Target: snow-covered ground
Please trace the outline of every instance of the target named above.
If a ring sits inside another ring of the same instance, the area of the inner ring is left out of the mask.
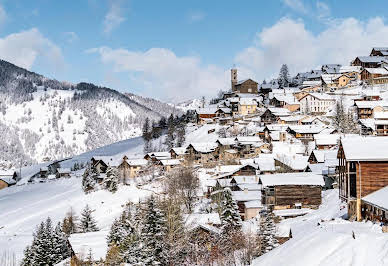
[[[38,224],[50,216],[54,223],[63,219],[67,211],[72,207],[78,215],[87,203],[96,211],[93,213],[97,221],[99,229],[108,230],[114,219],[120,215],[123,206],[127,201],[137,202],[142,198],[149,196],[152,192],[140,189],[134,186],[120,186],[117,192],[113,194],[105,190],[102,190],[88,194],[83,193],[81,186],[81,178],[73,178],[67,179],[63,179],[45,183],[39,183],[22,186],[14,186],[7,189],[0,190],[0,250],[14,253],[19,261],[22,257],[24,248],[31,243],[32,238],[32,234]]]
[[[349,222],[341,218],[346,212],[346,208],[343,208],[338,198],[338,190],[330,190],[323,193],[323,202],[319,209],[308,214],[297,218],[283,220],[279,226],[286,225],[291,227],[293,238],[266,254],[254,260],[253,265],[258,266],[277,266],[281,265],[294,266],[329,266],[338,265],[345,266],[372,265],[376,266],[381,265],[388,265],[388,234],[381,233],[381,227],[370,222],[366,223],[362,222]]]

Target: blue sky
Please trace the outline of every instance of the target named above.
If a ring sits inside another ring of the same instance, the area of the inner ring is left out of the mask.
[[[235,64],[238,68],[240,78],[251,77],[260,81],[276,76],[282,63],[288,63],[292,73],[308,70],[324,63],[348,63],[354,56],[367,54],[372,46],[388,46],[388,27],[384,16],[388,12],[385,1],[335,1],[280,0],[276,1],[164,1],[96,0],[63,1],[45,0],[26,1],[18,0],[0,0],[0,57],[21,66],[50,77],[75,83],[85,81],[110,87],[122,91],[132,92],[165,100],[182,100],[195,97],[214,95],[220,89],[226,89],[229,85],[229,68]]]

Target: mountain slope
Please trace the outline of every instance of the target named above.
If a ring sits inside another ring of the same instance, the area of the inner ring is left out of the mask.
[[[68,157],[125,139],[141,135],[141,129],[145,116],[155,121],[176,111],[171,106],[152,99],[144,98],[133,94],[129,97],[117,91],[87,83],[72,84],[49,79],[4,61],[0,60],[0,131],[6,138],[0,144],[0,167],[13,167],[25,164]]]

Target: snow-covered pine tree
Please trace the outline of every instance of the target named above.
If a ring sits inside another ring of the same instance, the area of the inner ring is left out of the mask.
[[[84,173],[83,176],[82,185],[83,189],[85,192],[89,192],[94,190],[96,186],[96,180],[99,176],[99,174],[96,168],[94,167],[89,163],[88,163]]]
[[[104,181],[105,188],[109,191],[113,193],[117,191],[118,187],[119,179],[119,174],[117,168],[109,166],[107,169],[106,174]]]
[[[113,223],[111,227],[110,232],[107,238],[108,245],[114,244],[118,246],[120,246],[124,241],[127,237],[131,237],[132,234],[134,234],[135,230],[131,222],[131,218],[132,218],[129,213],[125,210],[118,219],[116,219]]]
[[[289,73],[288,66],[285,64],[284,63],[281,67],[279,74],[278,81],[279,85],[282,87],[288,87],[290,78]]]
[[[221,214],[222,228],[223,232],[227,232],[230,230],[235,230],[241,228],[242,222],[241,218],[237,204],[233,198],[232,199],[232,194],[230,188],[225,188],[224,191],[224,198],[222,204],[222,206],[223,210]]]
[[[53,233],[53,248],[55,261],[59,262],[69,257],[70,257],[71,253],[69,248],[67,244],[67,238],[65,234],[64,234],[62,230],[62,226],[60,222],[59,221]]]
[[[54,253],[53,246],[53,241],[52,237],[53,233],[51,218],[47,218],[46,223],[42,222],[38,229],[36,236],[35,242],[33,247],[34,265],[51,265],[55,264],[54,256],[52,254]]]
[[[177,145],[178,147],[182,147],[185,141],[186,133],[185,129],[185,125],[183,124],[182,124],[178,127],[177,134]]]
[[[81,224],[80,222],[81,231],[85,233],[86,232],[94,232],[99,230],[97,226],[96,222],[93,216],[92,215],[93,209],[92,211],[87,203],[81,214]]]
[[[262,215],[260,218],[260,223],[259,236],[261,240],[261,254],[264,254],[268,252],[278,246],[280,245],[275,237],[276,231],[276,226],[274,220],[274,215],[271,213],[266,213],[264,217]]]
[[[141,256],[143,265],[164,265],[163,249],[164,251],[164,239],[166,230],[165,225],[165,219],[164,215],[158,206],[155,198],[152,196],[147,202],[147,206],[144,223],[141,233],[140,238],[143,246],[141,252]]]
[[[22,262],[21,261],[21,266],[28,266],[33,265],[34,261],[33,261],[34,259],[32,250],[31,246],[27,246],[24,250],[24,256]]]

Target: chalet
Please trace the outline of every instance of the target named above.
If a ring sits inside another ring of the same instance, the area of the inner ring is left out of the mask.
[[[233,92],[244,93],[257,94],[258,92],[258,83],[255,81],[251,79],[247,79],[239,81],[237,81],[237,69],[232,69],[231,72],[231,80],[232,90]]]
[[[281,245],[287,241],[291,238],[292,238],[292,231],[290,226],[286,224],[279,224],[276,226],[276,230],[275,237],[280,245]]]
[[[271,209],[282,209],[293,208],[296,206],[312,208],[317,208],[321,203],[321,192],[324,185],[323,177],[312,173],[281,173],[283,174],[264,175],[260,176],[260,183],[262,186],[262,203],[267,205]]]
[[[186,159],[188,162],[192,162],[196,164],[203,164],[203,165],[214,162],[218,159],[218,147],[216,143],[209,142],[206,142],[202,143],[190,143],[188,147],[187,148],[187,155]]]
[[[93,156],[91,159],[91,166],[95,169],[96,169],[98,173],[105,173],[109,165],[109,163],[112,158],[107,156]]]
[[[283,124],[294,125],[302,124],[303,119],[304,119],[308,116],[304,115],[292,115],[288,116],[279,118],[279,123]]]
[[[170,172],[172,169],[177,167],[181,165],[181,161],[177,159],[168,159],[166,160],[160,160],[159,165],[162,166],[164,172]]]
[[[323,114],[327,112],[328,110],[332,108],[335,103],[336,102],[334,98],[327,94],[323,93],[310,93],[303,97],[299,100],[300,104],[300,109],[302,113]]]
[[[56,174],[56,178],[69,178],[70,176],[71,171],[70,168],[58,168]]]
[[[2,189],[16,184],[17,179],[17,175],[16,171],[10,170],[0,170],[0,190]]]
[[[344,76],[341,74],[337,74],[337,73],[335,74],[323,74],[321,75],[321,79],[322,87],[327,89],[334,88],[338,88],[339,86],[338,81],[339,81],[341,76]],[[347,80],[346,84],[348,83],[350,79],[348,77]]]
[[[239,191],[247,189],[251,191],[252,190],[259,190],[258,182],[258,178],[255,174],[255,176],[233,176],[230,182],[231,188],[231,190],[235,191]]]
[[[360,66],[341,66],[340,70],[339,68],[339,73],[341,74],[345,74],[352,80],[361,80],[361,75],[362,67]]]
[[[106,241],[109,231],[96,231],[98,232],[93,232],[72,234],[69,236],[68,241],[71,251],[72,265],[79,266],[84,265],[84,262],[89,254],[93,258],[94,262],[102,261],[105,260],[108,249],[107,241]],[[99,265],[94,263],[93,263],[93,265]]]
[[[192,213],[194,214],[185,215],[184,217],[185,225],[191,237],[198,240],[194,242],[199,242],[207,246],[209,249],[216,248],[212,246],[215,244],[211,240],[218,236],[217,235],[221,234],[221,221],[218,213]]]
[[[312,125],[291,125],[287,127],[287,132],[294,136],[297,139],[311,141],[309,140],[314,140],[314,135],[319,134],[323,129],[323,127]]]
[[[47,166],[43,167],[41,167],[40,170],[39,174],[40,178],[47,178],[48,174],[49,174],[49,170]]]
[[[220,110],[216,107],[207,107],[205,108],[200,108],[196,111],[197,115],[197,123],[201,124],[205,124],[214,121],[214,119],[217,115],[217,111]]]
[[[384,68],[364,68],[361,73],[361,80],[364,81],[368,82],[370,84],[375,84],[376,82],[374,81],[378,81],[377,83],[382,83],[375,78],[387,77],[388,75],[388,70]]]
[[[225,118],[230,117],[232,116],[232,112],[231,108],[227,107],[218,107],[217,111],[216,112],[216,116],[218,119],[221,118]]]
[[[364,68],[378,68],[385,65],[388,61],[386,57],[380,56],[359,56],[353,61],[351,65],[354,66],[360,66]]]
[[[362,119],[373,118],[375,112],[381,112],[388,108],[388,102],[382,101],[355,101],[355,105],[357,109],[357,111],[358,119]]]
[[[340,198],[348,203],[348,207],[349,217],[356,217],[359,222],[362,218],[361,199],[366,196],[384,187],[388,186],[388,137],[349,137],[341,140],[339,150],[337,156],[339,160],[339,184]]]
[[[232,197],[237,203],[242,220],[246,220],[253,217],[257,215],[258,211],[262,208],[261,203],[261,191],[253,191],[245,190],[243,191],[232,191]],[[251,202],[253,206],[247,206],[251,209],[257,209],[255,213],[253,210],[247,211],[246,208],[246,204],[247,202]],[[248,215],[247,217],[244,215]]]
[[[264,133],[263,139],[267,142],[278,141],[285,141],[286,139],[286,135],[287,131],[286,131],[289,125],[287,124],[270,124],[266,125],[263,131]]]
[[[240,157],[245,158],[250,158],[255,157],[266,150],[270,151],[269,150],[270,148],[268,143],[263,143],[259,136],[240,136],[235,139],[237,144],[235,145],[237,150],[238,150]]]
[[[130,179],[136,178],[142,169],[148,165],[148,161],[145,159],[129,159],[125,156],[122,161],[117,167],[119,171],[121,179],[126,183]]]
[[[312,151],[308,159],[308,162],[311,164],[325,163],[328,160],[334,160],[338,161],[336,157],[337,157],[338,150],[312,150]]]
[[[285,117],[291,115],[291,112],[287,109],[283,108],[271,107],[266,109],[264,113],[260,116],[261,118],[262,123],[264,123],[264,125],[276,123],[280,118]]]
[[[388,56],[388,47],[375,47],[373,48],[372,49],[372,50],[370,54],[370,56],[381,56],[385,57]]]
[[[239,102],[238,103],[238,114],[241,115],[247,115],[256,113],[257,107],[257,103],[255,99],[251,98],[240,98]]]
[[[387,226],[388,224],[388,186],[386,186],[362,198],[362,202],[361,213],[362,219],[368,220],[381,223]]]
[[[262,174],[271,174],[275,172],[276,170],[275,166],[275,162],[274,155],[272,154],[260,154],[259,157],[253,159],[254,164],[258,165],[258,169],[261,175]]]
[[[170,150],[170,155],[171,159],[185,159],[186,154],[187,156],[186,147],[175,147]]]
[[[300,109],[300,104],[295,98],[293,95],[294,94],[274,94],[273,98],[270,100],[270,104],[274,106],[275,107],[285,108],[289,110],[290,112],[294,112]]]
[[[365,89],[367,90],[363,90],[361,94],[362,100],[367,101],[378,101],[382,100],[381,96],[380,98],[381,92],[380,90],[369,89]]]
[[[376,136],[388,136],[388,112],[375,112],[374,115],[374,120],[375,128],[374,128]]]

